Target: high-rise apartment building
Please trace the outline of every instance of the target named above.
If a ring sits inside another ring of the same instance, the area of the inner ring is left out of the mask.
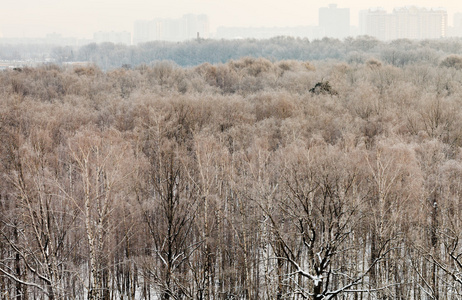
[[[151,41],[160,40],[162,36],[162,20],[149,20],[151,21],[143,20],[139,20],[134,23],[133,44],[137,45],[135,44]]]
[[[447,36],[447,14],[446,10],[440,8],[434,9],[419,8],[414,6],[408,7],[395,8],[391,14],[382,9],[369,9],[368,11],[360,13],[360,27],[365,29],[363,33],[377,38],[383,40],[389,40],[405,38],[410,39],[434,39]]]
[[[324,31],[324,36],[329,37],[342,39],[348,37],[350,34],[349,30],[350,28],[350,12],[349,8],[338,8],[336,4],[331,4],[327,7],[319,8],[319,25],[320,29]]]
[[[394,33],[396,25],[393,21],[393,15],[389,14],[382,8],[374,8],[367,11],[362,11],[360,14],[360,20],[359,24],[361,29],[361,34],[369,35],[377,38],[381,40],[389,40],[394,38],[393,31]]]
[[[148,21],[142,20],[136,21],[134,25],[133,43],[136,44],[145,42],[161,40],[168,41],[181,41],[196,38],[198,34],[203,38],[209,38],[209,18],[205,15],[198,15],[188,14],[179,19],[156,19]]]

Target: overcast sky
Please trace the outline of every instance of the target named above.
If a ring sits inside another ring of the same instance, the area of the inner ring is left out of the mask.
[[[462,0],[443,0],[439,1],[421,0],[339,0],[335,1],[317,0],[191,0],[64,0],[1,0],[0,13],[0,34],[4,37],[43,37],[48,33],[58,33],[64,36],[73,36],[81,38],[92,38],[95,31],[127,31],[132,32],[134,20],[142,19],[147,20],[155,18],[178,18],[187,13],[202,14],[207,14],[210,19],[212,33],[220,26],[231,26],[260,27],[281,26],[318,25],[318,7],[326,7],[330,3],[336,3],[340,7],[350,7],[351,25],[358,25],[358,11],[372,7],[383,7],[390,12],[395,7],[407,5],[415,5],[428,8],[435,7],[443,7],[447,9],[449,18],[449,25],[452,25],[453,13],[462,12]]]

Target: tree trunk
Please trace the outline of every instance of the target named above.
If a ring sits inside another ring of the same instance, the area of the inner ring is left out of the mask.
[[[15,258],[15,267],[16,277],[20,279],[22,275],[21,276],[20,258],[20,254],[18,253],[16,253]],[[20,282],[18,281],[16,281],[16,300],[20,300],[23,299],[22,296],[22,287]],[[15,240],[18,244],[19,240],[17,226],[15,226],[14,233]]]

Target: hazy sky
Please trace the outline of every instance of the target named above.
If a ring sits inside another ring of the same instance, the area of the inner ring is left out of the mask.
[[[407,5],[415,5],[429,8],[434,7],[444,7],[448,9],[449,25],[452,25],[453,13],[462,12],[462,0],[443,0],[439,1],[421,0],[357,0],[353,1],[341,0],[334,1],[318,0],[195,0],[64,0],[1,0],[0,13],[0,33],[5,37],[43,37],[48,33],[59,33],[65,36],[74,36],[82,38],[92,38],[95,31],[127,31],[132,32],[134,21],[139,19],[168,18],[178,18],[187,13],[202,14],[207,14],[210,19],[212,33],[219,26],[251,26],[255,27],[311,25],[318,25],[318,7],[326,7],[330,3],[336,3],[340,7],[350,7],[352,25],[358,25],[358,11],[372,7],[383,7],[390,12],[395,7]]]

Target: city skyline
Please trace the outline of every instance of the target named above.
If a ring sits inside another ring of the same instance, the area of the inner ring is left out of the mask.
[[[371,36],[383,41],[405,38],[412,39],[431,39],[449,37],[462,37],[462,13],[455,13],[454,18],[455,27],[448,26],[448,19],[447,10],[443,8],[427,8],[414,6],[396,7],[390,13],[382,8],[372,8],[360,11],[359,27],[351,26],[350,9],[339,7],[335,4],[329,4],[328,6],[319,8],[319,24],[314,26],[276,27],[219,27],[216,33],[210,33],[210,24],[208,15],[187,14],[178,19],[164,18],[155,18],[151,20],[136,20],[133,25],[133,32],[125,31],[100,31],[93,33],[93,37],[89,39],[79,39],[75,37],[69,37],[56,33],[47,34],[44,38],[0,38],[1,43],[51,44],[65,46],[80,46],[92,43],[99,43],[110,42],[116,44],[134,45],[152,41],[164,41],[177,42],[199,38],[213,38],[222,39],[251,38],[264,39],[279,36],[288,36],[313,39],[320,39],[325,37],[341,39],[363,35]]]
[[[358,26],[359,11],[375,7],[382,7],[390,13],[395,7],[409,6],[413,5],[428,8],[441,6],[447,9],[450,27],[455,13],[462,12],[462,4],[452,3],[444,0],[436,5],[434,1],[423,0],[402,2],[394,0],[386,1],[369,1],[359,0],[354,2],[345,0],[331,1],[322,1],[315,4],[309,1],[289,0],[283,2],[270,0],[263,2],[259,1],[227,0],[196,0],[190,1],[182,0],[158,1],[153,2],[141,0],[127,1],[123,0],[115,1],[101,0],[97,1],[83,0],[78,2],[70,1],[45,0],[41,1],[21,0],[6,0],[0,11],[0,36],[7,38],[18,37],[43,37],[48,34],[53,33],[87,39],[91,39],[95,32],[101,32],[114,31],[118,32],[127,31],[133,33],[134,21],[139,20],[152,20],[157,18],[176,19],[188,14],[206,14],[210,19],[210,33],[216,32],[218,27],[281,27],[314,26],[318,25],[318,9],[335,2],[339,7],[350,9],[350,15],[351,25]]]

